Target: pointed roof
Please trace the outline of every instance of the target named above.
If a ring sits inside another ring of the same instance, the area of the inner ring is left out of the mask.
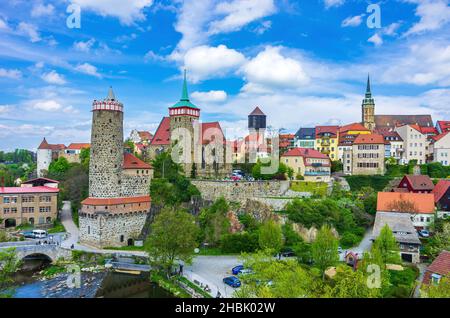
[[[124,169],[152,169],[152,166],[149,164],[141,160],[133,155],[129,153],[124,153],[124,157],[123,166]]]
[[[41,143],[38,148],[39,149],[51,149],[51,148],[47,141],[46,140],[45,136],[43,140]]]
[[[158,127],[150,143],[150,145],[170,145],[170,117],[163,117],[163,118]]]
[[[265,115],[259,107],[257,107],[248,115],[251,116],[265,116]]]
[[[441,198],[442,198],[447,191],[450,186],[450,180],[440,180],[436,185],[433,190],[432,192],[434,195],[436,204]]]
[[[188,92],[187,86],[187,82],[186,69],[184,72],[184,78],[182,90],[181,100],[174,105],[169,108],[177,108],[186,107],[198,109],[198,107],[192,103],[190,102]]]
[[[370,76],[368,73],[367,83],[366,92],[366,96],[371,96],[371,91],[370,80]]]
[[[115,100],[115,95],[113,91],[112,86],[110,86],[107,97],[108,100]]]

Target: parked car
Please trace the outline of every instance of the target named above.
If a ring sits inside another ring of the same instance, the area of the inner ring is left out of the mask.
[[[238,265],[232,268],[232,274],[234,275],[238,275],[244,268],[244,266],[242,265]]]
[[[231,178],[232,181],[240,181],[242,178],[242,176],[236,175],[232,175]]]
[[[427,238],[431,235],[430,234],[428,230],[421,230],[419,231],[418,232],[419,236],[424,237],[422,238]]]
[[[233,276],[228,276],[230,277],[225,277],[223,280],[224,283],[234,288],[237,288],[241,286],[241,282],[240,281],[237,277]]]
[[[27,232],[22,232],[21,235],[26,238],[30,238],[34,239],[35,238],[35,234],[31,231]]]
[[[244,269],[246,268],[243,269],[237,274],[238,276],[250,274],[253,274],[253,271],[250,269]]]

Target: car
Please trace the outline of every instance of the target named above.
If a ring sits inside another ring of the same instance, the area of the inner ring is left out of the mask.
[[[238,276],[250,274],[253,274],[253,271],[250,269],[244,269],[246,268],[243,269],[237,274]]]
[[[241,286],[241,282],[240,281],[237,277],[234,276],[224,277],[223,282],[227,285],[228,285],[234,288],[237,288]]]
[[[427,238],[431,235],[430,234],[428,230],[421,230],[419,231],[418,232],[418,233],[421,237],[426,238]]]
[[[31,232],[24,232],[20,233],[22,234],[24,238],[30,238],[34,239],[36,237],[34,233],[30,231]]]
[[[244,266],[242,265],[238,265],[232,268],[232,274],[234,275],[238,275],[244,268]]]
[[[237,175],[233,175],[232,177],[231,175],[231,180],[234,181],[239,181],[243,178],[242,177]]]

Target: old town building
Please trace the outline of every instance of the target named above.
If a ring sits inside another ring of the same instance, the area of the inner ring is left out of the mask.
[[[149,214],[151,202],[149,192],[150,184],[153,172],[152,167],[131,154],[124,151],[123,136],[123,104],[116,99],[111,88],[106,99],[100,101],[94,100],[92,108],[92,124],[89,175],[89,197],[82,202],[82,206],[79,216],[80,242],[98,247],[134,245],[134,240],[138,238]]]
[[[326,155],[333,161],[337,160],[338,158],[339,130],[339,126],[316,126],[315,129],[315,149]]]
[[[343,156],[344,173],[351,175],[384,175],[385,171],[385,142],[383,136],[376,134],[361,134],[356,137],[350,150],[345,150]]]
[[[368,77],[366,90],[365,97],[363,100],[362,105],[362,122],[363,126],[372,132],[375,128],[375,102],[373,97],[372,96],[370,84],[370,77]]]
[[[58,213],[57,206],[57,197],[59,192],[58,185],[58,181],[42,178],[38,178],[22,183],[21,187],[0,187],[0,219],[1,221],[0,228],[5,228],[14,227],[23,224],[29,224],[39,226],[52,224],[57,218]]]
[[[294,170],[294,178],[301,176],[307,181],[320,182],[318,181],[326,182],[330,181],[331,171],[331,162],[327,155],[325,155],[316,150],[307,148],[294,148],[289,150],[281,156],[280,162],[285,164]]]
[[[400,136],[404,142],[404,151],[400,164],[408,164],[412,160],[416,160],[418,164],[425,164],[428,151],[429,147],[429,143],[427,139],[427,135],[423,134],[419,125],[403,125],[395,128],[395,130]]]

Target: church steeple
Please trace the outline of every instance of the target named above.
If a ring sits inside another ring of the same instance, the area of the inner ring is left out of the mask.
[[[113,91],[112,86],[110,86],[107,97],[108,100],[115,100],[115,95]]]
[[[183,79],[182,92],[180,100],[174,105],[170,107],[169,108],[169,112],[170,116],[185,115],[193,116],[198,118],[200,115],[200,109],[190,101],[188,92],[187,83],[187,74],[185,69],[184,71],[184,75]]]
[[[186,68],[184,71],[184,76],[183,87],[182,92],[181,101],[189,101],[188,91],[187,87],[187,83]]]
[[[368,129],[373,130],[375,129],[375,102],[372,96],[371,89],[370,79],[370,75],[368,73],[366,90],[365,97],[362,103],[362,122],[364,126]]]

